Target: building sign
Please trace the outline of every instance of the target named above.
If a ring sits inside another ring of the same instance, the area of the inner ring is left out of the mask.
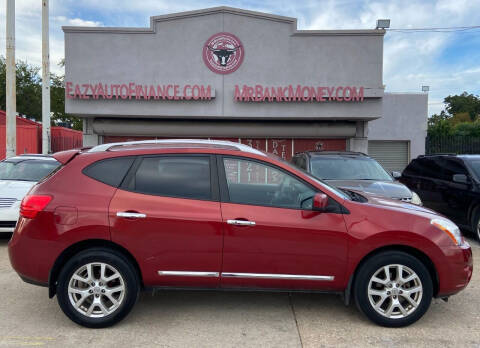
[[[208,68],[215,73],[222,74],[228,74],[237,70],[242,63],[245,53],[244,48],[240,40],[234,35],[226,32],[222,32],[213,35],[206,41],[203,47],[203,60]]]
[[[66,82],[65,87],[66,98],[69,99],[130,99],[160,100],[210,100],[215,97],[215,91],[213,87],[209,85],[187,84],[183,85],[177,84],[154,85],[150,84],[137,84],[133,82],[126,84],[110,84],[106,83],[80,84],[70,82]]]
[[[126,84],[98,83],[82,84],[70,82],[66,82],[65,87],[66,99],[96,100],[100,99],[155,100],[212,100],[215,96],[215,88],[210,85],[188,84],[139,84],[132,82]],[[325,102],[329,101],[344,102],[364,102],[364,87],[348,86],[305,86],[301,85],[275,86],[265,86],[257,84],[253,86],[243,85],[244,86],[234,85],[234,100],[244,102]]]
[[[363,102],[364,98],[364,87],[348,86],[305,86],[301,85],[275,86],[265,86],[258,84],[254,86],[243,85],[243,88],[235,84],[234,95],[234,100],[248,102],[248,101],[261,102],[267,101],[272,102],[324,102],[328,101],[347,102]]]

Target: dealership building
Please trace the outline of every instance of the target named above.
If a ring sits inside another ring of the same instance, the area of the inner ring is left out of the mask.
[[[150,17],[149,28],[87,27],[62,27],[65,34],[65,68],[66,112],[84,119],[83,140],[85,146],[117,141],[162,138],[199,138],[224,139],[243,143],[290,159],[294,153],[307,150],[347,150],[368,153],[379,160],[388,170],[402,170],[410,159],[424,153],[427,122],[427,93],[386,93],[383,78],[383,49],[384,29],[354,30],[297,30],[297,19],[227,7],[217,7],[208,9]]]

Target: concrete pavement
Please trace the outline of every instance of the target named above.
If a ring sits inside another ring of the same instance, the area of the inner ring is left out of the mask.
[[[480,243],[469,239],[473,248],[475,264],[473,279],[468,288],[445,303],[440,300],[434,300],[427,314],[417,323],[407,328],[397,329],[386,329],[374,325],[359,313],[355,306],[345,307],[338,296],[317,294],[255,293],[172,291],[159,291],[154,294],[144,292],[130,315],[118,325],[108,329],[94,330],[83,328],[70,321],[61,311],[55,299],[48,299],[47,289],[24,283],[11,268],[7,253],[7,241],[4,237],[0,242],[0,318],[0,347],[35,346],[58,347],[92,345],[96,347],[236,347],[241,346],[260,347],[402,347],[406,346],[425,347],[480,347],[480,271],[477,265],[480,258]]]

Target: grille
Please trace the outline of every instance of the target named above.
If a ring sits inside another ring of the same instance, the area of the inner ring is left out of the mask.
[[[0,221],[0,228],[14,228],[16,225],[16,221]]]
[[[412,199],[410,198],[402,198],[401,201],[411,203]]]
[[[0,196],[0,208],[8,208],[12,206],[17,200],[16,198],[1,198]]]

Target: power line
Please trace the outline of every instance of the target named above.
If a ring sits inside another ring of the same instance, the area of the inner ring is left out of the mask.
[[[474,26],[470,26],[448,27],[441,27],[419,28],[392,28],[386,29],[387,31],[392,32],[412,33],[427,32],[445,33],[458,32],[463,32],[467,31],[480,29],[480,25],[476,25]]]

